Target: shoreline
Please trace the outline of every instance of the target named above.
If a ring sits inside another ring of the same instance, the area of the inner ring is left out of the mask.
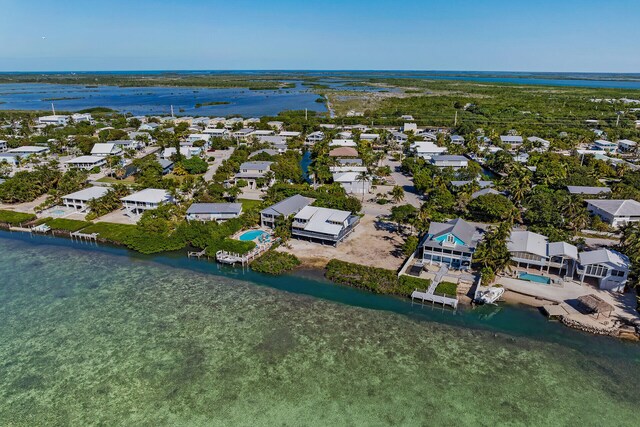
[[[355,287],[336,283],[326,278],[326,265],[330,261],[323,257],[303,256],[299,257],[301,264],[286,274],[323,283],[344,286],[375,295],[375,293]],[[536,309],[549,321],[555,320],[543,313],[543,306],[556,303],[555,302],[530,296],[509,290],[504,293],[502,301],[506,304],[513,307],[521,306]],[[600,330],[595,330],[572,320],[561,317],[557,319],[566,327],[588,333],[592,335],[603,335],[627,341],[640,341],[640,334],[619,328],[607,333]],[[137,254],[144,255],[129,248],[121,243],[98,237],[95,241],[96,244],[132,251]],[[5,224],[0,224],[0,231],[14,232],[45,237],[47,234],[29,232],[23,229],[13,229]],[[52,230],[50,237],[73,241],[70,232],[63,230]],[[465,297],[461,302],[463,307],[471,308],[475,305]],[[168,252],[161,252],[148,256],[158,256]],[[408,296],[394,296],[400,298],[408,300]]]

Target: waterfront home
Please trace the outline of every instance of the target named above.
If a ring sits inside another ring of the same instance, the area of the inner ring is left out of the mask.
[[[616,151],[618,147],[617,143],[601,139],[594,141],[593,149],[597,150],[601,150],[610,153],[612,153]]]
[[[429,230],[420,243],[417,251],[418,257],[423,264],[435,264],[440,265],[442,264],[455,269],[466,270],[470,268],[473,256],[478,244],[482,237],[482,233],[480,229],[460,218],[458,218],[445,223],[437,222],[431,222]]]
[[[630,140],[626,139],[622,139],[617,141],[618,151],[626,153],[635,151],[637,146],[637,142]]]
[[[598,216],[615,228],[622,226],[630,222],[635,222],[640,221],[640,203],[634,200],[608,200],[591,199],[586,200],[587,206],[587,210],[593,214]]]
[[[302,209],[294,216],[292,224],[292,237],[335,246],[346,238],[359,222],[359,217],[350,212],[320,207],[307,206]]]
[[[43,116],[38,118],[38,123],[42,125],[65,126],[69,123],[69,116],[63,115],[49,115],[47,116]]]
[[[351,147],[339,147],[331,150],[328,155],[331,157],[358,157],[358,152],[355,148]]]
[[[278,136],[284,137],[288,139],[297,138],[301,136],[301,132],[297,131],[281,131],[278,135]]]
[[[510,235],[507,245],[512,260],[517,266],[529,269],[534,268],[548,273],[552,267],[557,271],[558,275],[572,276],[575,264],[578,259],[578,251],[575,246],[564,242],[557,242],[549,243],[547,237],[533,232],[521,230],[513,230]]]
[[[465,141],[465,139],[463,136],[457,135],[451,135],[450,138],[452,144],[460,145],[464,145]]]
[[[141,215],[144,211],[158,208],[162,203],[172,203],[175,201],[166,190],[149,188],[136,192],[121,199],[124,207],[128,214],[133,215]]]
[[[438,146],[432,142],[428,141],[429,142],[414,142],[410,147],[416,154],[416,156],[420,157],[426,160],[430,160],[432,157],[442,155],[447,152],[447,148]]]
[[[91,150],[91,155],[94,156],[104,157],[111,156],[117,156],[122,154],[124,152],[120,146],[110,142],[111,143],[98,143],[94,144]]]
[[[100,168],[106,164],[106,158],[101,156],[96,156],[89,155],[85,156],[80,156],[69,160],[64,163],[70,168],[88,170],[95,168]]]
[[[354,171],[344,171],[342,172],[333,172],[333,181],[340,184],[348,194],[369,194],[371,187],[371,179],[362,179],[362,173]]]
[[[443,168],[448,167],[456,169],[463,168],[468,166],[468,160],[466,157],[458,155],[438,155],[431,158],[431,164],[438,167]]]
[[[511,149],[515,149],[521,145],[522,145],[523,141],[523,137],[522,136],[512,135],[502,135],[501,134],[500,139],[502,143],[508,145]]]
[[[242,203],[193,203],[188,209],[186,213],[186,219],[189,221],[223,221],[239,217],[242,213]]]
[[[255,129],[251,128],[244,128],[237,131],[232,134],[233,138],[234,138],[239,141],[247,142],[252,135]]]
[[[3,152],[7,150],[8,149],[8,145],[6,140],[0,140],[0,152]]]
[[[613,250],[607,249],[599,249],[591,251],[580,252],[579,257],[579,263],[576,269],[580,282],[584,283],[586,278],[596,279],[599,289],[622,292],[626,284],[631,266],[629,258],[625,255]]]
[[[316,201],[314,199],[302,196],[298,194],[281,201],[261,211],[261,226],[263,227],[274,228],[278,218],[287,218],[298,213],[305,207]]]
[[[316,131],[311,133],[306,136],[305,141],[309,144],[315,144],[315,143],[323,141],[325,137],[325,134],[321,131]]]
[[[257,184],[258,180],[264,179],[266,175],[270,170],[270,167],[273,162],[269,161],[249,161],[241,164],[239,173],[237,173],[234,177],[236,184],[238,180],[244,180],[248,183],[248,187],[251,189],[257,188]],[[272,181],[265,184],[268,186],[272,185]]]
[[[204,142],[203,146],[208,146],[210,141],[211,135],[206,133],[193,133],[188,136],[186,140],[187,143],[192,145],[196,143],[198,141],[202,141]]]
[[[587,195],[594,196],[610,194],[612,190],[608,187],[604,187],[582,186],[567,186],[568,192],[573,195]]]
[[[230,137],[230,131],[224,128],[207,128],[202,131],[203,135],[204,134],[210,135],[210,137],[215,138],[221,138],[225,139]]]
[[[74,209],[74,210],[83,212],[89,210],[88,203],[92,200],[101,198],[108,193],[109,189],[108,187],[93,186],[64,196],[62,198],[62,204],[66,207]]]

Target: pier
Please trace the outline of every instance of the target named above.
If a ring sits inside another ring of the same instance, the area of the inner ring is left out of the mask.
[[[92,242],[97,242],[98,233],[93,233],[89,234],[77,232],[72,232],[71,234],[70,232],[70,237],[74,240],[79,240]]]
[[[222,264],[233,265],[238,263],[243,266],[247,265],[258,257],[265,252],[270,249],[273,244],[279,240],[279,239],[273,242],[269,242],[261,244],[246,254],[231,253],[226,251],[220,250],[216,252],[216,260]]]
[[[430,302],[433,304],[437,303],[446,306],[450,306],[456,310],[458,303],[458,299],[444,295],[439,295],[435,294],[436,288],[448,271],[448,268],[444,265],[442,265],[433,280],[428,289],[423,292],[417,289],[414,290],[411,295],[412,302],[417,299],[423,304],[425,301]]]
[[[208,259],[208,257],[206,254],[206,248],[200,251],[189,251],[187,254],[189,258],[190,258],[194,257],[199,259],[203,256],[207,256]]]

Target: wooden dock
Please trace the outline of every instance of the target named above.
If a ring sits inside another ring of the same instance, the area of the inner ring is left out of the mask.
[[[444,306],[450,306],[456,310],[458,303],[458,299],[445,296],[446,295],[438,295],[433,293],[429,293],[428,290],[424,292],[420,291],[417,289],[412,292],[411,297],[413,303],[417,298],[423,305],[426,301],[428,302],[441,304]]]
[[[97,242],[98,233],[93,233],[89,234],[77,232],[72,232],[71,234],[70,232],[70,236],[73,240],[90,241]]]
[[[243,266],[248,265],[254,260],[262,254],[271,248],[279,239],[277,239],[274,241],[261,244],[248,253],[246,254],[231,253],[226,251],[220,250],[216,253],[216,260],[223,264],[231,265],[240,264]]]
[[[199,259],[203,256],[206,256],[206,248],[201,251],[190,251],[188,252],[188,256],[189,258],[194,257]],[[207,257],[208,259],[208,256]]]

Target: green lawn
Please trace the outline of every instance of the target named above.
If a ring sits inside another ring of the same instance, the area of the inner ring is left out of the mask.
[[[122,180],[111,177],[104,177],[97,180],[97,182],[110,183],[128,185],[135,185],[135,180],[133,176],[130,176]]]
[[[92,224],[92,223],[87,221],[68,219],[60,218],[54,219],[48,218],[42,222],[55,230],[62,230],[72,232],[78,231]]]
[[[83,229],[83,233],[91,234],[92,233],[98,233],[100,237],[116,243],[123,243],[136,229],[136,225],[121,224],[102,222],[98,222]]]
[[[237,199],[237,202],[242,204],[243,210],[245,212],[250,210],[260,205],[262,202],[261,200],[241,199]]]
[[[0,210],[0,223],[7,223],[16,226],[26,222],[33,221],[36,217],[36,215],[27,213],[18,212],[7,210]]]
[[[444,294],[448,296],[454,297],[457,296],[457,284],[450,282],[440,282],[436,288],[435,293],[438,294]]]

